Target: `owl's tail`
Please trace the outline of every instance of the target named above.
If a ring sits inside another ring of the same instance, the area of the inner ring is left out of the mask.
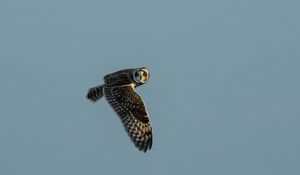
[[[98,86],[94,87],[93,87],[89,89],[86,97],[93,102],[94,102],[98,101],[102,96],[103,98],[103,85]]]

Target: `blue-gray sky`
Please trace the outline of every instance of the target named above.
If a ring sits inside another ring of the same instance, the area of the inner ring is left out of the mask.
[[[141,174],[145,175],[164,174],[180,175],[184,174],[227,175],[279,175],[283,174],[296,175],[300,174],[300,107],[300,68],[300,14],[298,1],[262,0],[241,1],[233,0],[206,0],[202,1],[190,0],[182,1],[174,0],[130,1],[116,0],[112,1],[92,0],[81,1],[75,0],[0,0],[0,78],[1,82],[0,101],[0,175],[58,175]],[[102,83],[102,76],[121,68],[147,66],[151,72],[151,80],[137,90],[144,98],[150,114],[154,131],[154,144],[152,150],[145,154],[137,150],[127,136],[118,118],[106,101],[102,100],[98,103],[92,104],[84,98],[89,87]]]

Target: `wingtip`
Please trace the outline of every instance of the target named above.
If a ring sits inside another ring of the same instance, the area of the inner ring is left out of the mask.
[[[86,96],[86,99],[93,103],[97,102],[96,101],[96,100],[91,97],[90,94],[90,90],[89,90]]]
[[[102,85],[100,86],[93,87],[89,89],[88,90],[86,97],[88,99],[92,102],[93,102],[93,103],[97,101],[101,98],[103,97],[103,93],[102,90],[103,86]]]
[[[150,139],[145,143],[143,144],[145,145],[135,145],[138,147],[139,151],[146,153],[149,149],[150,151],[152,147],[152,138]]]

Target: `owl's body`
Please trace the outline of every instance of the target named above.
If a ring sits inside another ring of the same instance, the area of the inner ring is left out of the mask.
[[[126,69],[115,72],[104,76],[104,84],[99,86],[94,87],[90,89],[87,95],[87,98],[94,102],[95,102],[104,96],[109,103],[120,118],[126,131],[136,147],[145,152],[152,147],[152,140],[153,140],[151,123],[148,117],[148,113],[144,103],[141,97],[136,93],[134,89],[139,86],[146,83],[149,78],[149,71],[143,67],[144,68],[130,69]]]

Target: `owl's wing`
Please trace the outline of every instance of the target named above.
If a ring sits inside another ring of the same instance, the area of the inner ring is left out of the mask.
[[[152,146],[152,140],[153,138],[152,133],[152,129],[151,125],[146,108],[142,99],[134,90],[134,89],[130,84],[125,86],[115,87],[108,87],[104,88],[105,97],[114,110],[118,115],[122,121],[123,125],[129,136],[139,150],[146,152],[148,149],[150,150]]]
[[[86,97],[91,101],[94,102],[98,101],[101,97],[102,99],[103,93],[103,85],[101,85],[99,86],[93,87],[89,89]]]

